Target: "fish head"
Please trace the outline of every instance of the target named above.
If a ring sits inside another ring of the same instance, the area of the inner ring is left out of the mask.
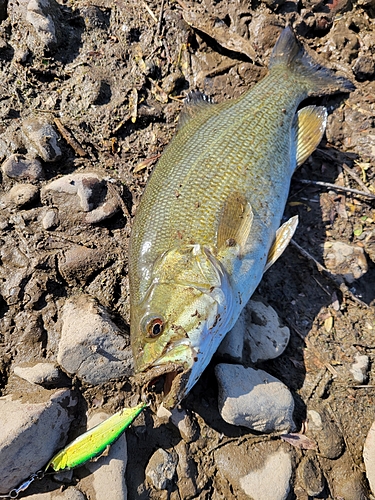
[[[231,296],[229,283],[223,269],[209,250],[198,245],[191,245],[186,248],[169,251],[154,265],[151,284],[142,302],[131,309],[131,338],[136,371],[145,392],[157,391],[159,387],[163,404],[166,408],[172,408],[181,401],[194,385],[207,365],[227,331],[226,326],[231,308]]]

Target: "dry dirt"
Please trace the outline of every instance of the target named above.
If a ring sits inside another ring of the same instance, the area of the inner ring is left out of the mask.
[[[327,182],[375,194],[375,21],[374,0],[266,0],[262,2],[206,0],[192,4],[186,2],[135,0],[63,0],[51,1],[57,36],[53,42],[38,37],[22,15],[6,15],[5,3],[0,1],[0,63],[2,72],[0,102],[0,155],[3,162],[12,153],[29,154],[33,146],[23,132],[27,120],[47,121],[60,130],[62,156],[54,161],[42,161],[45,179],[27,180],[39,189],[53,179],[74,172],[96,172],[107,179],[123,201],[122,210],[92,225],[73,218],[67,209],[54,227],[40,224],[47,202],[36,194],[26,206],[13,201],[2,205],[0,215],[0,389],[2,396],[18,390],[11,368],[16,364],[54,361],[60,326],[60,310],[66,298],[82,292],[90,293],[109,311],[127,336],[128,330],[127,247],[133,216],[146,182],[160,154],[173,135],[184,95],[190,90],[201,89],[218,102],[239,95],[265,75],[270,52],[281,29],[289,21],[305,44],[317,53],[321,61],[346,75],[358,88],[353,94],[310,99],[312,104],[325,104],[330,114],[326,140],[294,176],[286,216],[300,215],[295,242],[324,266],[323,242],[341,241],[363,249],[368,269],[362,276],[349,283],[344,270],[333,267],[330,274],[321,269],[295,246],[290,246],[263,279],[256,293],[276,309],[283,323],[291,329],[291,342],[282,356],[261,366],[289,386],[296,400],[295,420],[301,430],[308,409],[324,408],[344,442],[340,462],[316,455],[327,485],[319,498],[340,498],[334,492],[341,475],[358,477],[364,491],[346,498],[368,498],[362,455],[363,442],[374,419],[375,385],[375,199],[314,184],[303,184],[301,180]],[[188,498],[211,499],[245,498],[217,471],[213,451],[231,442],[248,448],[250,460],[253,450],[264,442],[280,440],[277,436],[259,436],[224,423],[217,410],[217,389],[213,368],[218,359],[214,359],[192,392],[182,404],[198,424],[198,437],[186,446],[187,456],[193,460],[190,470],[196,486],[195,493],[184,491],[184,484],[177,480],[168,491],[156,492],[145,483],[145,468],[156,447],[171,448],[182,440],[174,426],[160,423],[151,413],[144,414],[127,434],[129,455],[127,478],[130,499]],[[93,387],[71,382],[80,395],[83,410],[100,406],[111,413],[134,399],[132,383],[124,380]],[[111,258],[85,262],[62,276],[58,263],[73,244],[92,249],[111,248]],[[355,382],[349,370],[357,353],[369,356],[370,365],[363,383]],[[2,173],[0,193],[3,198],[19,182]],[[296,477],[289,498],[308,499]],[[293,448],[293,457],[297,466],[306,451]],[[17,12],[15,2],[9,2],[8,12]],[[18,8],[22,10],[29,3],[21,0]]]

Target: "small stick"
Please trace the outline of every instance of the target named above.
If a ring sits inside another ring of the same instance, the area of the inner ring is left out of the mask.
[[[65,127],[59,119],[60,118],[54,117],[54,122],[59,131],[63,137],[66,141],[73,149],[79,156],[84,157],[88,154],[87,153],[80,145],[73,136]]]
[[[371,194],[370,190],[368,188],[364,183],[350,167],[344,163],[343,162],[342,167],[358,184],[361,187],[365,193],[370,194]]]
[[[160,10],[158,25],[157,34],[159,36],[161,35],[162,27],[163,18],[164,10],[164,4],[165,0],[162,0]]]
[[[375,199],[375,195],[373,194],[351,188],[349,188],[330,183],[325,182],[321,181],[316,181],[304,179],[295,179],[300,183],[319,186],[328,187],[335,190],[347,192],[355,194],[366,197],[371,199]]]
[[[156,24],[158,21],[158,19],[157,18],[152,11],[145,1],[142,1],[142,4],[154,21]]]

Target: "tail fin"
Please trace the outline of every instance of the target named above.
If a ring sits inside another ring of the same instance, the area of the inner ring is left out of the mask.
[[[353,83],[343,77],[338,76],[331,70],[321,66],[312,59],[298,42],[293,32],[290,27],[286,27],[281,33],[274,47],[271,57],[269,65],[270,70],[281,66],[289,68],[295,74],[299,81],[303,82],[309,95],[320,94],[320,93],[349,92],[355,89]]]

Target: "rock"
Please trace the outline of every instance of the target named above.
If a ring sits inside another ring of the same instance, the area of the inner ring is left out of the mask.
[[[79,245],[73,245],[66,251],[58,256],[58,268],[63,278],[70,284],[82,283],[84,284],[91,275],[106,266],[113,257],[113,255],[109,255],[106,248],[90,248]]]
[[[59,34],[58,30],[60,15],[57,2],[54,0],[19,0],[17,1],[10,1],[8,7],[9,14],[13,25],[20,25],[28,32],[27,43],[30,50],[39,55],[52,51],[57,47]]]
[[[220,475],[223,475],[230,484],[234,491],[233,498],[248,498],[254,500],[283,500],[287,498],[290,488],[292,469],[292,462],[290,454],[284,451],[282,447],[275,447],[275,443],[260,443],[255,447],[250,447],[236,443],[229,443],[214,451],[214,461]],[[242,496],[245,492],[246,497]]]
[[[338,241],[325,242],[323,248],[323,257],[327,268],[335,274],[341,274],[349,284],[355,280],[358,279],[367,272],[368,267],[363,248]]]
[[[288,388],[279,380],[262,370],[257,370],[239,365],[220,364],[215,367],[215,372],[219,386],[219,408],[222,418],[227,422],[234,425],[241,425],[260,432],[288,431],[295,427],[293,420],[294,400]]]
[[[59,212],[64,211],[68,216],[75,212],[85,212],[84,221],[91,224],[99,222],[114,215],[120,208],[119,199],[113,196],[105,180],[95,173],[84,173],[82,174],[70,174],[62,177],[51,182],[42,189],[42,201],[46,203],[50,202],[59,209]],[[78,197],[76,205],[72,204],[72,196]]]
[[[18,400],[13,402],[10,396],[0,398],[0,418],[2,431],[0,437],[0,474],[1,480],[0,493],[8,493],[12,488],[16,487],[30,475],[43,467],[58,449],[62,447],[65,443],[70,424],[74,416],[73,410],[77,402],[70,390],[61,390],[56,392],[46,402],[40,403],[26,404]]]
[[[354,362],[349,370],[352,374],[355,381],[360,384],[364,383],[367,377],[367,373],[369,366],[369,357],[365,355],[361,355],[357,352],[354,357]]]
[[[151,456],[145,471],[147,481],[154,486],[157,490],[165,490],[175,475],[178,462],[178,456],[174,453],[170,453],[160,448]]]
[[[354,73],[356,77],[359,81],[369,80],[373,76],[375,72],[375,58],[370,55],[367,55],[358,57],[352,68]]]
[[[58,159],[62,153],[58,144],[60,137],[51,124],[47,122],[42,122],[36,119],[30,118],[32,119],[25,120],[22,125],[22,129],[24,136],[26,146],[29,152],[42,158],[46,162],[52,162]]]
[[[127,489],[125,481],[125,476],[127,461],[127,445],[125,433],[123,433],[115,443],[111,445],[108,451],[96,460],[88,463],[85,466],[89,473],[80,483],[81,490],[85,492],[88,498],[104,499],[109,500],[127,500]],[[88,422],[88,429],[104,421],[109,415],[103,412],[92,415]]]
[[[364,462],[366,470],[366,474],[368,482],[370,486],[371,491],[374,496],[375,492],[375,423],[374,421],[368,433],[364,444],[363,453]]]
[[[69,487],[60,492],[55,491],[42,493],[33,495],[28,495],[26,500],[87,500],[86,496],[80,491],[74,487]]]
[[[55,228],[58,224],[58,215],[57,210],[53,209],[48,209],[45,213],[42,219],[42,224],[43,228],[47,230]]]
[[[24,156],[15,154],[7,158],[2,165],[2,170],[4,174],[13,179],[19,180],[26,180],[30,182],[43,179],[44,177],[44,173],[43,168],[39,160],[35,159],[29,159]]]
[[[250,300],[244,309],[244,313],[247,319],[247,325],[245,333],[245,346],[248,346],[250,350],[250,357],[252,362],[262,361],[275,358],[281,355],[284,351],[289,341],[290,335],[289,328],[280,326],[280,321],[276,312],[273,308],[262,303],[262,302]]]
[[[353,463],[353,457],[348,453],[346,453],[338,459],[331,462],[331,469],[329,475],[329,479],[330,489],[332,493],[332,497],[336,499],[355,500],[368,500],[369,498],[365,484],[363,475],[357,467]]]
[[[332,459],[336,459],[343,453],[345,445],[343,437],[341,434],[339,429],[329,416],[328,412],[322,407],[319,411],[313,410],[308,410],[307,414],[308,420],[308,429],[312,436],[317,442],[320,455],[326,458]]]
[[[181,499],[188,500],[196,497],[197,493],[196,479],[197,475],[197,470],[194,462],[189,456],[189,449],[184,441],[180,441],[175,448],[178,458],[177,472],[178,478],[178,488]]]
[[[60,341],[58,346],[57,361],[68,374],[74,374],[84,382],[94,385],[100,384],[112,379],[129,376],[133,370],[133,358],[128,339],[125,339],[104,308],[96,303],[94,299],[87,295],[78,295],[67,300],[62,311],[62,328]]]
[[[38,363],[33,366],[15,366],[14,373],[19,377],[24,379],[31,383],[40,385],[45,386],[53,385],[61,379],[61,373],[57,367],[52,363]]]
[[[181,436],[185,442],[190,442],[194,440],[197,436],[199,429],[195,421],[193,421],[192,416],[185,410],[181,408],[176,407],[171,411],[167,409],[162,404],[158,406],[157,414],[158,418],[165,422],[171,421],[175,426],[179,429]]]
[[[31,184],[17,184],[11,188],[7,194],[3,197],[3,201],[5,205],[18,207],[19,208],[26,206],[32,202],[37,198],[39,193],[39,189],[35,186]]]
[[[217,353],[222,356],[226,359],[228,358],[235,361],[241,361],[243,355],[244,337],[244,333],[247,327],[246,322],[246,315],[242,312],[234,326],[226,335],[218,348]]]
[[[302,458],[297,470],[297,475],[301,482],[303,488],[310,497],[315,497],[321,494],[325,486],[325,480],[318,462],[315,457],[306,456]]]

